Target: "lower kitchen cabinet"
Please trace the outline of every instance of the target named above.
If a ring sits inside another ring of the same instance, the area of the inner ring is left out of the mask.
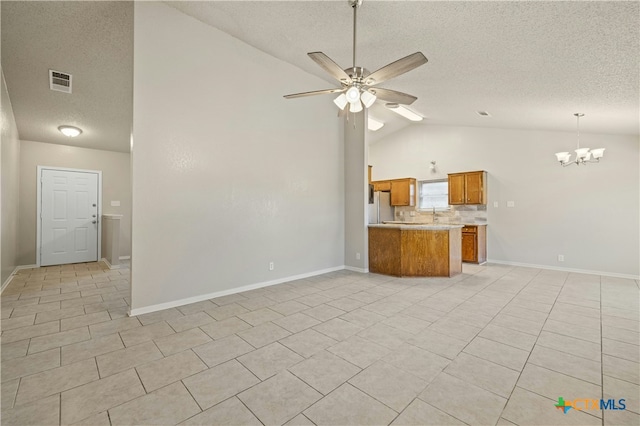
[[[462,262],[481,264],[486,262],[486,225],[465,225],[462,229]]]

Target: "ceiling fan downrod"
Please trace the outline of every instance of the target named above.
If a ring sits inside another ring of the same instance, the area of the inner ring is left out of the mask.
[[[356,43],[357,21],[357,10],[362,4],[362,0],[348,0],[349,4],[353,9],[353,58],[352,56],[353,62],[353,68],[355,71],[356,63]]]

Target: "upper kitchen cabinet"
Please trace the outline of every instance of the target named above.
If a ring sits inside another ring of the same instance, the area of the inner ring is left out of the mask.
[[[390,191],[391,195],[391,206],[416,206],[416,178],[404,178],[402,179],[397,179],[381,181],[375,181],[371,182],[374,186],[374,191]]]
[[[416,179],[410,178],[394,180],[391,181],[391,206],[415,206]]]
[[[387,192],[391,190],[391,182],[389,181],[372,181],[374,182],[370,182],[374,185],[374,191],[387,191]]]
[[[456,173],[448,175],[449,191],[449,204],[454,205],[475,204],[486,205],[486,183],[487,173],[484,171],[475,171],[473,172]]]

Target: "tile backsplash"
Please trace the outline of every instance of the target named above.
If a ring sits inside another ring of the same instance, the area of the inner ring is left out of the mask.
[[[436,211],[435,217],[437,222],[444,223],[470,223],[487,224],[487,209],[486,205],[457,205],[455,206],[449,206],[449,210],[445,211]],[[425,210],[421,211],[414,207],[395,207],[395,219],[399,221],[432,223],[434,218],[432,211]]]

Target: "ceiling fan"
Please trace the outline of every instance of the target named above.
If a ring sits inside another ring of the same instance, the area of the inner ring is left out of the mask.
[[[361,5],[363,0],[348,0],[349,5],[353,8],[353,66],[344,70],[325,54],[321,52],[311,52],[307,55],[327,72],[341,83],[341,88],[328,89],[298,93],[283,96],[287,99],[324,94],[341,93],[334,101],[341,111],[347,112],[345,108],[349,103],[349,111],[355,113],[363,110],[363,106],[369,108],[378,98],[391,104],[399,104],[410,105],[418,98],[408,94],[375,86],[380,83],[408,72],[426,63],[428,59],[419,51],[389,64],[371,73],[362,67],[356,66],[356,24],[357,10]]]

